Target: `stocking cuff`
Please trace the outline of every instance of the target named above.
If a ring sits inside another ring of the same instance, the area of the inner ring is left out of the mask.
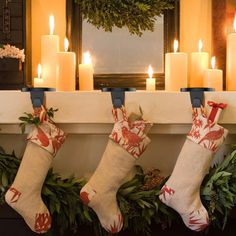
[[[193,126],[190,132],[187,136],[188,139],[196,143],[209,150],[213,152],[216,152],[223,143],[228,133],[228,130],[225,129],[221,126],[217,124],[212,124],[212,127],[200,130],[200,132]]]
[[[66,136],[64,132],[56,126],[56,125],[49,121],[44,121],[43,123],[38,126],[35,126],[29,134],[27,138],[27,140],[32,142],[38,145],[49,152],[52,156],[55,156],[57,152],[60,148],[63,143],[64,143],[65,139]]]
[[[146,150],[147,146],[150,142],[150,140],[144,132],[144,127],[145,127],[147,123],[146,123],[142,120],[140,121],[136,121],[132,124],[127,122],[120,122],[115,124],[112,132],[109,138],[113,140],[113,141],[121,146],[136,159]]]

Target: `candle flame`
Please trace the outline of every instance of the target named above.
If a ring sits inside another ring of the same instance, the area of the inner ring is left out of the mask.
[[[201,39],[200,38],[198,45],[198,51],[201,52],[203,47],[203,44]]]
[[[153,74],[153,70],[151,65],[149,65],[148,70],[149,79],[150,78],[152,78]]]
[[[91,56],[89,52],[90,51],[88,51],[84,53],[83,56],[83,63],[86,64],[91,64],[92,63]]]
[[[49,23],[50,31],[50,35],[53,35],[54,31],[55,24],[54,15],[50,15],[49,18]]]
[[[235,13],[234,24],[234,30],[236,33],[236,15]]]
[[[174,40],[174,52],[176,53],[178,50],[178,43],[179,45],[178,40]]]
[[[69,42],[67,38],[65,38],[64,41],[64,48],[65,52],[68,52],[69,46]]]
[[[41,78],[42,70],[41,64],[38,64],[38,78]]]
[[[215,69],[216,61],[216,57],[214,55],[211,59],[211,65],[212,69]]]

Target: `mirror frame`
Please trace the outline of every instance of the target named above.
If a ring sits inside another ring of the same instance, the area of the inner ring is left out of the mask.
[[[66,34],[68,39],[71,46],[71,50],[77,53],[77,65],[81,63],[82,59],[82,15],[78,4],[76,4],[74,0],[66,0]],[[146,81],[147,75],[144,73],[136,73],[124,74],[120,73],[118,74],[94,74],[94,89],[100,89],[104,87],[132,87],[140,90],[146,88]],[[166,10],[164,13],[164,54],[168,52],[172,51],[174,39],[179,39],[179,33],[180,5],[179,0],[175,0],[174,5],[175,5],[174,9],[170,10]],[[156,89],[161,90],[165,88],[165,73],[156,73],[152,76],[156,78]],[[79,89],[78,66],[77,66],[76,79],[76,89]]]

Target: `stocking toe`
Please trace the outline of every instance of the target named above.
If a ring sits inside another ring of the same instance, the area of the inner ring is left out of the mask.
[[[105,222],[104,224],[101,220],[102,227],[106,229],[106,231],[107,231],[112,234],[116,234],[116,233],[120,232],[121,228],[122,230],[123,224],[123,218],[120,212],[119,213],[110,218],[109,221],[105,221]]]
[[[197,210],[195,210],[187,214],[181,215],[184,222],[187,227],[194,231],[201,231],[205,229],[209,224],[209,220],[208,213],[204,207],[202,206]]]

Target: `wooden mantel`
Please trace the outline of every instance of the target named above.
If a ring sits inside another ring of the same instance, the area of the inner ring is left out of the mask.
[[[112,106],[111,97],[109,92],[93,91],[90,92],[77,91],[73,92],[46,92],[46,106],[60,109],[55,115],[55,120],[67,133],[84,134],[105,134],[111,131],[113,120],[111,113]],[[144,117],[154,123],[151,133],[157,133],[173,134],[171,133],[182,134],[187,133],[191,124],[191,106],[189,93],[157,91],[154,92],[140,91],[134,92],[126,92],[125,104],[129,113],[140,105],[144,113]],[[20,133],[18,117],[25,112],[32,112],[32,107],[29,93],[18,91],[0,91],[0,133]],[[236,92],[225,92],[205,92],[205,101],[211,101],[227,103],[228,106],[223,113],[220,120],[221,124],[228,128],[230,133],[236,133]]]

